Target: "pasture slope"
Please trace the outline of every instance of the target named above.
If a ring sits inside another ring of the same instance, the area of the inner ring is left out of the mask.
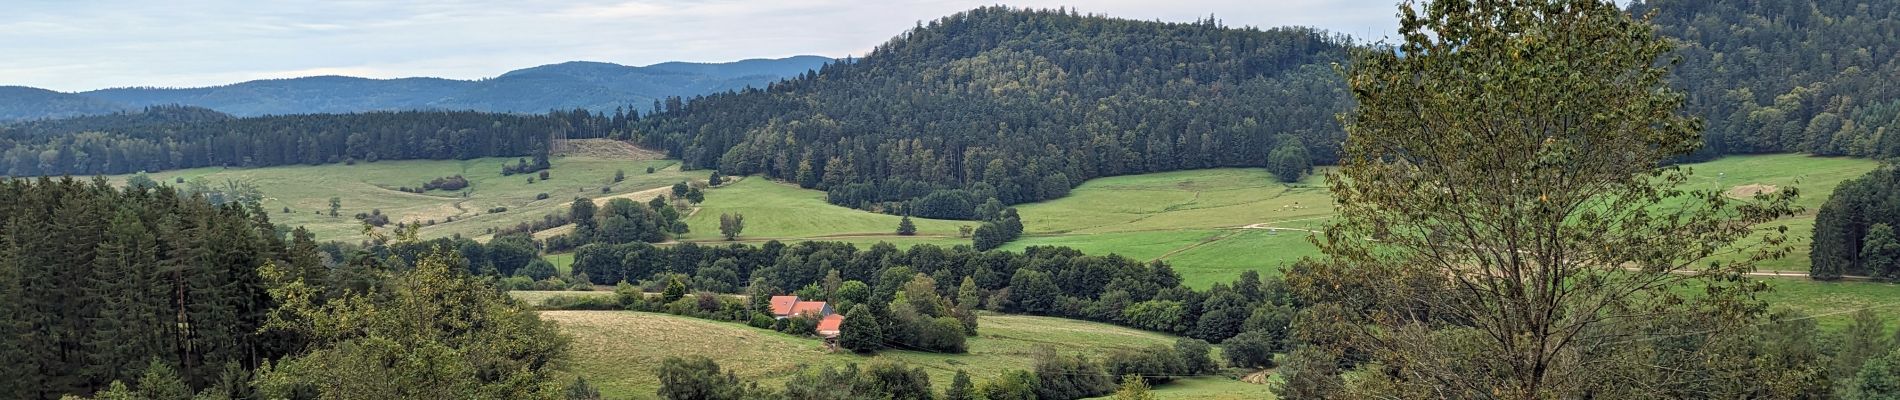
[[[790,241],[823,240],[869,244],[886,241],[907,246],[918,243],[934,243],[945,245],[968,242],[958,237],[959,225],[975,226],[975,222],[912,218],[917,230],[916,236],[900,236],[895,233],[902,217],[837,206],[825,202],[825,192],[800,188],[791,184],[753,177],[722,185],[707,192],[706,199],[692,215],[686,219],[690,232],[679,237],[683,241],[724,242],[719,230],[720,214],[744,214],[744,229],[738,242],[757,243],[771,240]]]
[[[1174,337],[1104,324],[1056,318],[1007,315],[980,316],[979,335],[968,340],[969,353],[959,355],[885,349],[874,357],[824,351],[818,339],[802,338],[743,325],[662,314],[621,311],[543,311],[541,317],[559,323],[562,330],[573,337],[573,370],[580,371],[609,398],[653,399],[658,385],[655,369],[666,357],[694,354],[708,356],[743,379],[760,382],[762,386],[778,389],[802,368],[830,366],[841,367],[849,363],[894,362],[925,369],[939,392],[948,386],[956,370],[965,370],[979,383],[1008,369],[1033,369],[1032,353],[1037,347],[1050,346],[1061,352],[1083,352],[1097,358],[1105,351],[1173,343]],[[1220,376],[1205,376],[1159,386],[1156,393],[1163,399],[1273,399],[1265,385],[1251,384]]]
[[[1214,283],[1232,281],[1241,271],[1254,270],[1270,276],[1300,258],[1319,255],[1307,234],[1323,226],[1335,213],[1322,176],[1316,174],[1291,185],[1281,182],[1259,169],[1211,169],[1101,178],[1086,182],[1064,198],[1018,206],[1026,227],[1024,237],[1002,248],[1016,251],[1039,245],[1066,246],[1097,255],[1115,254],[1139,260],[1161,260],[1170,263],[1189,285],[1204,288]],[[1786,274],[1792,279],[1769,279],[1777,291],[1763,297],[1772,303],[1822,315],[1822,325],[1834,325],[1847,319],[1836,313],[1900,298],[1900,286],[1877,284],[1832,284],[1805,280],[1814,215],[1839,183],[1871,171],[1879,163],[1862,159],[1780,154],[1730,157],[1683,166],[1693,172],[1686,189],[1715,189],[1742,196],[1742,189],[1799,190],[1802,213],[1767,225],[1788,227],[1792,255],[1760,264],[1765,274]],[[824,204],[822,192],[749,178],[744,183],[708,191],[708,209],[718,207],[747,213],[747,238],[769,236],[779,240],[842,240],[865,245],[897,237],[879,233],[882,224],[894,227],[896,217]],[[919,221],[920,236],[892,241],[902,247],[923,242],[949,246],[968,243],[966,239],[939,235],[962,221]],[[716,215],[701,211],[692,238],[716,233]],[[801,205],[794,207],[752,206],[752,200]],[[767,228],[754,232],[755,221],[801,221],[763,223]]]
[[[419,232],[425,239],[458,235],[473,238],[485,235],[487,230],[537,220],[550,213],[563,212],[575,197],[623,196],[684,181],[706,179],[701,171],[681,172],[673,160],[612,157],[570,156],[551,158],[550,179],[527,183],[531,175],[501,176],[502,165],[515,163],[517,158],[486,158],[467,160],[408,160],[261,168],[200,168],[149,173],[150,178],[174,186],[178,180],[203,179],[215,187],[231,179],[255,184],[264,195],[263,208],[270,213],[271,220],[280,225],[306,227],[322,240],[361,241],[361,224],[351,216],[376,210],[391,216],[391,221],[437,221]],[[434,178],[461,175],[470,181],[467,198],[459,191],[432,191],[421,194],[398,191],[400,187],[419,187]],[[341,208],[337,217],[328,216],[329,198],[340,198]],[[619,183],[612,182],[616,169],[625,171],[625,180]],[[128,175],[108,177],[115,183],[123,183]],[[489,212],[501,206],[508,210],[494,214]],[[536,200],[539,193],[548,193],[548,199]],[[648,166],[656,170],[653,174],[646,173]],[[603,195],[602,186],[612,188]]]

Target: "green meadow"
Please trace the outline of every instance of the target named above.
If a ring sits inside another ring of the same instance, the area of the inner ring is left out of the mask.
[[[468,160],[411,160],[261,168],[201,168],[150,173],[150,178],[169,185],[182,180],[203,179],[216,187],[231,179],[255,184],[265,197],[262,206],[279,225],[306,227],[322,240],[363,240],[362,224],[351,216],[379,209],[394,222],[437,222],[420,229],[424,239],[460,235],[473,238],[487,234],[488,230],[540,219],[544,215],[564,211],[575,197],[593,198],[636,195],[645,190],[666,187],[683,180],[705,180],[703,171],[681,172],[674,160],[634,160],[577,156],[551,158],[550,180],[527,182],[532,175],[501,176],[502,165],[516,162],[516,158],[488,158]],[[399,191],[400,187],[419,187],[434,178],[461,175],[471,182],[465,198],[462,191],[432,191],[421,194]],[[337,217],[328,216],[329,198],[339,197],[341,208]],[[617,184],[612,182],[616,170],[625,170],[625,180]],[[128,175],[108,178],[121,184]],[[540,193],[548,193],[548,199],[537,200]],[[645,173],[648,166],[657,169],[653,174]]]
[[[679,237],[682,241],[723,241],[719,228],[721,214],[740,214],[745,216],[743,231],[739,239],[746,242],[824,240],[863,240],[870,244],[879,241],[906,242],[928,242],[943,239],[957,239],[959,225],[976,225],[970,221],[953,221],[912,218],[917,230],[917,236],[906,237],[895,234],[902,217],[831,205],[825,201],[825,193],[758,177],[749,177],[708,190],[704,203],[686,219],[690,232]],[[962,239],[942,242],[967,242]]]
[[[655,399],[658,382],[654,370],[665,357],[692,354],[708,356],[744,380],[760,382],[762,386],[777,388],[804,368],[841,367],[850,363],[892,362],[926,370],[938,391],[948,386],[956,370],[966,370],[978,383],[1010,369],[1033,369],[1033,354],[1039,347],[1049,347],[1064,353],[1081,353],[1096,358],[1108,351],[1174,343],[1172,336],[1104,324],[1049,317],[1005,315],[980,316],[979,336],[968,339],[968,354],[949,354],[889,349],[870,357],[826,351],[818,339],[798,337],[743,325],[662,314],[625,311],[543,311],[540,317],[556,322],[574,338],[572,366],[610,398]],[[1162,399],[1272,399],[1266,385],[1245,383],[1224,376],[1205,376],[1157,386],[1156,393]]]

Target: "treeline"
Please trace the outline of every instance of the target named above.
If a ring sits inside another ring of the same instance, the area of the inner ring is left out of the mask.
[[[1900,191],[1900,169],[1890,165],[1884,166],[1861,177],[1840,183],[1817,213],[1810,250],[1810,275],[1815,279],[1832,280],[1847,276],[1868,276],[1878,280],[1892,282],[1900,279],[1900,238],[1896,238],[1894,227],[1900,226],[1900,199],[1891,195]]]
[[[634,113],[597,114],[579,110],[538,115],[495,114],[466,111],[418,111],[288,115],[236,118],[202,108],[160,105],[137,112],[30,122],[0,128],[0,176],[28,176],[114,174],[212,166],[251,167],[406,159],[463,159],[538,155],[535,164],[522,164],[518,174],[546,169],[545,155],[549,138],[627,137],[626,127],[639,117]]]
[[[1313,163],[1332,163],[1343,135],[1333,115],[1346,109],[1348,99],[1331,63],[1344,60],[1349,41],[1311,28],[1228,28],[1211,19],[1189,23],[1164,23],[1078,15],[1071,11],[986,7],[949,16],[920,26],[873,50],[865,58],[837,63],[765,89],[700,97],[637,122],[636,141],[679,156],[689,168],[717,168],[726,174],[762,174],[830,192],[829,202],[847,206],[896,212],[923,197],[946,194],[967,207],[911,207],[909,213],[920,217],[974,219],[974,207],[990,199],[1015,204],[1059,197],[1084,180],[1095,177],[1183,169],[1265,165],[1274,146],[1303,143]]]
[[[567,349],[553,328],[467,270],[532,263],[533,250],[504,251],[509,244],[457,248],[415,241],[411,235],[364,245],[318,244],[306,231],[278,229],[256,205],[239,202],[213,203],[165,186],[112,187],[105,180],[0,179],[0,255],[0,377],[0,391],[16,398],[51,399],[66,395],[96,395],[101,398],[417,398],[506,398],[555,397],[561,388],[551,375]]]
[[[1688,92],[1687,114],[1702,117],[1707,123],[1705,146],[1696,156],[1701,159],[1726,154],[1793,152],[1878,158],[1900,157],[1900,139],[1891,133],[1900,126],[1900,88],[1890,84],[1892,77],[1900,75],[1900,3],[1835,0],[1789,2],[1657,0],[1635,3],[1630,8],[1637,15],[1656,10],[1655,22],[1662,34],[1676,39],[1681,62],[1675,66],[1675,87]]]
[[[1264,280],[1251,270],[1232,283],[1217,284],[1206,290],[1195,290],[1182,284],[1178,275],[1164,263],[1145,263],[1117,256],[1088,256],[1070,248],[1032,247],[1020,253],[994,251],[980,252],[966,246],[918,245],[904,251],[884,242],[862,250],[850,244],[834,242],[804,242],[788,245],[774,241],[759,245],[704,246],[690,242],[664,247],[639,242],[616,245],[594,244],[577,248],[573,270],[597,284],[650,281],[661,276],[677,276],[693,291],[759,294],[783,294],[806,288],[824,288],[860,282],[875,293],[894,294],[921,275],[928,278],[940,299],[958,299],[949,305],[1004,312],[1056,316],[1104,322],[1219,342],[1251,332],[1247,339],[1268,342],[1276,350],[1283,346],[1286,327],[1297,306],[1277,280]],[[878,315],[876,321],[891,321],[888,315]],[[972,290],[961,290],[966,277]],[[872,296],[874,303],[889,303]]]

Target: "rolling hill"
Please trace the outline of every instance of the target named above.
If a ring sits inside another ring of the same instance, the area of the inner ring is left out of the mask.
[[[491,78],[472,80],[425,78],[373,79],[341,76],[321,76],[250,81],[221,86],[194,88],[167,88],[145,87],[103,89],[77,93],[63,93],[27,87],[0,87],[0,121],[41,119],[100,114],[159,105],[184,105],[208,108],[239,117],[269,115],[432,109],[519,113],[538,113],[554,110],[585,109],[595,111],[611,111],[618,107],[645,108],[661,98],[693,96],[760,86],[817,69],[833,60],[822,56],[797,56],[777,59],[755,59],[724,63],[669,62],[642,67],[596,62],[568,62],[516,70]]]
[[[0,121],[56,118],[109,113],[126,110],[127,106],[110,101],[98,99],[82,95],[57,92],[43,89],[19,86],[0,86]]]

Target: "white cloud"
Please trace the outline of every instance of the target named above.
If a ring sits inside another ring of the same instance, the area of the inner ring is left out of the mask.
[[[560,2],[485,0],[410,2],[185,0],[161,2],[109,0],[80,2],[24,2],[0,16],[0,51],[0,85],[24,85],[71,91],[122,86],[207,86],[252,79],[334,74],[384,78],[411,76],[479,78],[529,66],[575,60],[589,60],[641,65],[667,61],[717,61],[810,54],[833,56],[859,55],[916,24],[975,7],[997,4],[997,0],[899,0],[877,1],[817,0],[589,0]],[[1067,7],[1081,12],[1144,20],[1189,21],[1211,15],[1231,26],[1309,25],[1358,36],[1386,36],[1394,28],[1394,0],[1097,0],[1093,1],[1019,0],[1002,4],[1041,8]]]

